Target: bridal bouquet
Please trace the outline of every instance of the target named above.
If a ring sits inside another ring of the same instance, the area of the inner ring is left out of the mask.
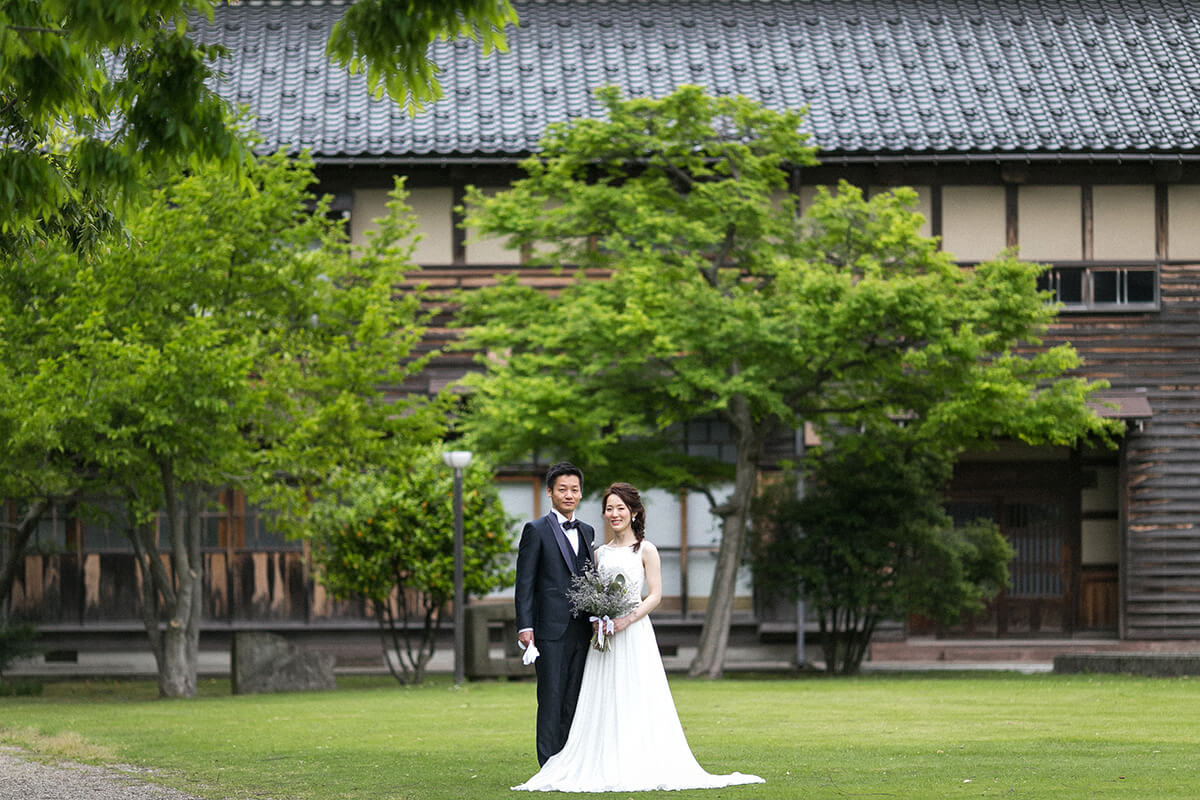
[[[628,584],[626,576],[616,571],[603,570],[590,561],[582,572],[572,577],[571,586],[566,593],[574,615],[587,614],[591,622],[601,622],[591,641],[592,647],[600,651],[608,651],[611,647],[609,640],[614,632],[613,619],[626,615],[638,605],[640,599]]]

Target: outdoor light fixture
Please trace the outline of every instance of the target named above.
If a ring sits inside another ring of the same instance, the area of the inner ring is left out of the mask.
[[[469,465],[473,455],[471,451],[448,451],[444,452],[442,457],[445,465],[457,470],[465,469]]]

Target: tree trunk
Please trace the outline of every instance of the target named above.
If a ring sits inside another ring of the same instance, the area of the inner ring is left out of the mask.
[[[163,661],[159,676],[159,692],[162,697],[195,697],[197,683],[199,624],[201,619],[203,565],[200,555],[202,491],[199,485],[188,483],[177,489],[173,466],[168,460],[162,460],[160,466],[174,572],[174,603],[167,602],[167,623],[163,638]]]
[[[721,678],[728,643],[736,590],[737,572],[742,559],[750,505],[756,486],[762,434],[754,425],[748,406],[742,398],[735,398],[730,407],[730,421],[737,436],[734,492],[724,506],[716,511],[723,517],[722,534],[716,567],[697,653],[688,669],[691,677]]]
[[[160,624],[163,605],[170,605],[174,603],[172,584],[159,556],[156,524],[139,522],[137,516],[137,504],[130,493],[127,512],[129,523],[126,533],[133,547],[141,579],[142,604],[141,609],[143,622],[155,660],[157,674],[163,674],[165,667],[164,642]]]
[[[376,600],[371,601],[375,609],[379,629],[384,661],[393,677],[402,685],[409,684],[410,678],[407,663],[403,657],[399,633],[397,627],[396,618],[391,609],[391,601],[386,599],[382,601]],[[395,659],[391,658],[389,651],[389,637],[391,650],[395,652]]]
[[[11,549],[7,553],[0,576],[0,610],[4,610],[7,618],[7,606],[18,571],[24,567],[24,552],[43,515],[50,506],[50,498],[39,498],[32,502],[18,526],[13,536]]]

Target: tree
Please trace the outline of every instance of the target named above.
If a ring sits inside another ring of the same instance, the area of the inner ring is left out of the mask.
[[[877,424],[899,414],[936,423],[960,446],[1006,434],[1041,441],[1067,442],[1090,432],[1109,429],[1083,403],[1094,386],[1062,375],[1079,364],[1070,346],[1032,351],[1055,311],[1035,285],[1040,268],[1006,257],[963,271],[921,231],[912,190],[901,189],[869,199],[849,184],[823,192],[801,217],[787,188],[792,169],[814,162],[800,130],[802,114],[773,112],[741,97],[708,97],[697,87],[684,87],[664,99],[622,99],[614,88],[599,91],[606,117],[550,126],[537,153],[522,164],[527,176],[493,198],[472,190],[467,224],[487,235],[503,235],[555,269],[575,269],[575,281],[554,298],[508,278],[495,288],[463,294],[464,347],[477,350],[486,371],[466,381],[474,389],[464,426],[474,449],[491,453],[500,461],[523,462],[533,453],[569,456],[590,472],[609,470],[663,486],[696,485],[680,455],[678,425],[712,414],[728,424],[736,448],[732,494],[712,509],[722,520],[722,541],[693,675],[720,676],[728,636],[736,577],[765,443],[774,432],[797,429],[803,422]]]
[[[329,495],[312,509],[310,532],[318,578],[336,598],[365,600],[375,613],[388,666],[399,683],[420,683],[436,646],[436,637],[454,595],[453,475],[443,464],[439,447],[402,453],[385,468],[348,475],[337,493]],[[476,459],[464,473],[464,586],[468,597],[504,588],[513,583],[511,520],[505,515],[487,465]],[[423,621],[418,629],[408,622],[419,611]],[[389,648],[397,653],[396,663],[387,656]]]
[[[92,244],[117,223],[127,200],[174,171],[216,159],[231,164],[247,161],[250,152],[227,104],[215,92],[211,61],[222,48],[195,42],[188,22],[193,15],[213,15],[214,0],[123,0],[119,2],[74,2],[70,0],[8,0],[0,5],[0,160],[0,255],[18,256],[39,237],[63,236],[77,246]],[[486,51],[504,47],[503,27],[517,19],[508,0],[366,0],[350,5],[332,33],[327,50],[336,62],[367,70],[368,84],[377,94],[383,86],[398,103],[416,105],[438,97],[437,68],[427,57],[428,46],[437,36],[470,36],[480,41]]]
[[[8,497],[23,499],[23,512],[0,572],[0,596],[6,600],[33,529],[53,501],[78,498],[90,480],[108,481],[115,471],[135,469],[126,434],[137,424],[162,425],[146,407],[134,411],[137,421],[101,419],[118,408],[92,404],[104,390],[150,392],[140,400],[172,389],[184,397],[201,386],[213,391],[180,409],[179,425],[215,423],[213,444],[236,431],[221,410],[235,407],[233,387],[245,387],[246,369],[276,368],[302,378],[301,358],[288,365],[255,365],[224,347],[234,341],[197,316],[170,333],[172,348],[139,348],[123,340],[75,342],[69,332],[51,348],[47,328],[66,319],[65,312],[50,313],[59,298],[109,286],[72,282],[96,265],[69,265],[71,248],[85,258],[92,247],[120,248],[112,242],[127,211],[143,205],[145,193],[183,169],[209,174],[214,167],[243,170],[244,189],[258,180],[249,164],[251,148],[227,106],[211,88],[211,61],[222,49],[194,42],[188,23],[193,14],[212,14],[211,0],[140,0],[110,4],[53,0],[12,0],[0,5],[0,173],[0,256],[5,258],[4,288],[14,307],[23,309],[21,295],[47,304],[4,319],[6,350],[0,374],[7,414],[0,421],[0,453],[14,457],[0,486]],[[329,54],[339,63],[365,69],[373,92],[384,86],[395,101],[415,107],[438,96],[437,68],[426,56],[428,44],[438,36],[471,36],[487,50],[504,47],[503,28],[517,19],[507,0],[373,0],[352,5],[330,37]],[[199,553],[185,543],[198,537],[178,503],[194,512],[211,492],[160,459],[153,477],[140,465],[139,481],[120,483],[134,521],[145,516],[160,492],[145,483],[160,480],[167,505],[176,568],[187,585]],[[263,452],[304,451],[307,456],[335,457],[337,437],[354,425],[334,425],[330,433],[319,432],[317,420],[338,416],[328,406],[286,437],[289,445]],[[184,584],[178,593],[148,546],[141,551],[144,569],[156,573],[170,600],[199,613],[198,597]],[[179,365],[207,365],[209,374],[189,373],[177,383],[133,385],[158,369],[174,378]],[[162,430],[160,438],[139,444],[178,454],[182,464],[195,454]],[[271,498],[295,500],[295,487],[309,486],[322,469],[310,467],[285,489],[270,489]],[[302,396],[328,398],[331,383],[310,377],[310,388],[288,399],[303,406]],[[81,336],[103,336],[106,321],[83,317],[72,320]],[[94,376],[72,368],[54,354],[81,354],[88,349]],[[206,306],[176,294],[168,298],[168,311]],[[258,228],[260,241],[277,241],[278,230]],[[11,347],[12,337],[37,339],[34,347]],[[148,608],[158,600],[153,584],[145,583]],[[40,275],[25,267],[52,264],[61,267]],[[194,678],[163,690],[189,692]],[[134,523],[134,543],[150,531]],[[276,423],[304,409],[293,408],[276,416]],[[194,636],[179,655],[194,651]],[[49,397],[61,402],[51,414]],[[259,331],[254,344],[269,340]],[[387,316],[375,313],[371,325]]]
[[[324,199],[311,211],[312,165],[275,155],[236,174],[217,165],[169,184],[128,217],[129,238],[108,239],[88,252],[46,246],[37,250],[38,258],[4,265],[9,296],[2,298],[0,363],[15,380],[9,396],[15,405],[0,410],[0,430],[11,434],[0,446],[63,455],[66,485],[87,480],[99,496],[80,496],[80,502],[96,505],[119,498],[142,573],[144,621],[158,663],[160,692],[169,697],[194,695],[203,572],[200,513],[223,487],[241,487],[280,511],[283,521],[299,516],[329,474],[372,462],[392,441],[439,442],[445,426],[441,401],[386,396],[380,386],[398,384],[425,362],[411,353],[423,330],[418,296],[393,297],[393,288],[408,271],[413,223],[398,195],[378,234],[360,254],[353,253],[339,225],[328,220]],[[161,559],[156,514],[162,510],[169,564]]]
[[[879,622],[918,612],[948,624],[979,610],[1007,584],[1011,549],[993,522],[983,520],[957,529],[941,505],[939,493],[951,475],[954,451],[936,447],[894,424],[884,428],[846,434],[808,454],[803,497],[796,497],[796,476],[785,472],[781,479],[768,482],[754,502],[750,558],[757,584],[769,595],[804,600],[816,613],[826,669],[831,674],[856,674]]]

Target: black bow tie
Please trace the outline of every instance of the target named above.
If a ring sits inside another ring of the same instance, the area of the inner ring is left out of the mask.
[[[578,520],[573,519],[563,522],[562,526],[565,531],[571,529],[579,529],[579,524]]]

